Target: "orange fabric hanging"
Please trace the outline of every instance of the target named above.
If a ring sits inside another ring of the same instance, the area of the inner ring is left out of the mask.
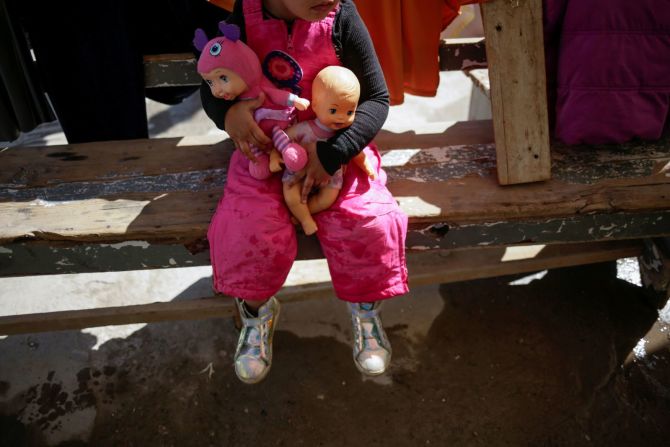
[[[206,0],[209,2],[230,12],[232,12],[234,6],[235,0]]]
[[[356,5],[369,31],[382,67],[389,91],[392,105],[402,104],[405,92],[420,96],[435,96],[439,82],[439,62],[438,57],[440,32],[457,17],[461,5],[480,2],[480,0],[357,0]]]

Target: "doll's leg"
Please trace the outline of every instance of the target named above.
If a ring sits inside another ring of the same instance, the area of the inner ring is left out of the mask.
[[[313,214],[320,212],[329,208],[337,199],[343,184],[343,177],[344,167],[336,171],[331,177],[327,185],[318,190],[316,194],[308,199],[308,204],[310,212]]]
[[[274,173],[282,171],[282,163],[283,163],[281,155],[274,147],[270,152],[269,157],[269,168],[270,172]]]
[[[283,186],[284,196],[286,204],[293,215],[300,223],[306,235],[314,234],[318,229],[317,225],[312,216],[306,203],[301,203],[301,196],[302,182],[289,186],[288,182],[284,182]]]
[[[272,139],[275,146],[282,156],[285,165],[291,172],[297,172],[304,168],[308,160],[307,152],[302,146],[290,140],[288,136],[279,126],[275,126],[272,130]]]
[[[269,158],[268,154],[262,151],[258,148],[254,146],[251,146],[251,150],[256,158],[256,162],[249,161],[249,172],[252,177],[258,180],[263,180],[268,178],[271,174],[269,166]]]
[[[317,193],[311,196],[308,200],[308,204],[309,212],[313,215],[329,208],[336,200],[339,194],[340,189],[331,187],[330,186],[326,186],[319,189]]]

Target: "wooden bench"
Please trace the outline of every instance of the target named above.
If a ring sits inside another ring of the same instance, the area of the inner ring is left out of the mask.
[[[377,137],[392,192],[410,219],[407,242],[410,285],[456,281],[612,260],[644,254],[649,238],[670,236],[670,140],[605,147],[581,147],[549,146],[546,121],[524,118],[542,108],[540,70],[543,66],[542,49],[531,40],[537,35],[537,16],[523,9],[539,0],[510,11],[485,10],[487,58],[500,61],[504,52],[533,61],[527,74],[491,66],[494,121],[468,121],[396,134],[384,131]],[[206,229],[225,182],[227,162],[233,150],[230,141],[205,141],[193,138],[173,138],[28,148],[10,148],[0,153],[0,267],[1,276],[112,269],[97,254],[109,243],[131,249],[139,247],[186,247],[177,261],[141,254],[127,260],[122,269],[170,267],[208,264]],[[233,315],[232,301],[206,296],[201,299],[1,316],[0,335],[176,319],[195,319]],[[299,256],[311,277],[306,281],[289,283],[279,295],[291,301],[325,295],[331,291],[327,275],[312,270],[321,253],[315,238],[301,238]],[[34,270],[32,263],[12,258],[13,252],[27,248],[38,257],[89,256],[99,264],[70,270],[66,264],[53,271]],[[534,18],[522,43],[505,34],[509,24]],[[505,94],[510,85],[498,78],[514,79],[515,73],[528,81],[529,95]],[[495,98],[503,97],[519,119],[510,123],[508,112],[497,110]],[[190,58],[162,58],[162,74],[170,70],[170,61],[188,65]],[[668,290],[662,267],[655,285]],[[496,1],[485,8],[504,8],[510,2]],[[481,51],[481,42],[470,43],[467,51]],[[440,54],[454,50],[446,41]],[[524,45],[521,57],[514,49],[514,45]]]

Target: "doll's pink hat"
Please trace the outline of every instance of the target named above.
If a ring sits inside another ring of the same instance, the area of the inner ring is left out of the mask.
[[[208,41],[205,32],[201,29],[196,30],[193,42],[196,48],[202,52],[197,64],[197,71],[202,74],[206,74],[217,68],[224,68],[234,71],[246,82],[250,89],[259,84],[262,72],[259,60],[253,50],[240,40],[240,31],[238,26],[221,21],[219,25],[219,29],[223,35],[214,38]]]

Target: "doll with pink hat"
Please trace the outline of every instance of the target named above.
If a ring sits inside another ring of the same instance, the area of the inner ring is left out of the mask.
[[[202,29],[196,29],[193,43],[201,53],[197,65],[197,71],[210,88],[214,97],[226,100],[248,100],[258,98],[262,91],[265,95],[265,102],[255,111],[254,118],[266,135],[271,138],[273,128],[278,127],[283,130],[295,121],[295,110],[305,110],[310,106],[310,101],[286,90],[275,87],[266,77],[257,55],[241,40],[239,27],[222,21],[218,24],[222,35],[209,40]],[[283,146],[281,153],[284,164],[293,172],[301,170],[307,163],[306,150],[297,144]],[[271,175],[268,154],[256,147],[251,147],[256,162],[249,163],[249,171],[251,176],[258,179],[265,179]],[[295,86],[303,75],[298,64],[285,53],[277,51],[267,57],[264,66],[273,65],[288,66],[293,70],[292,75]],[[284,64],[276,64],[277,58]]]

